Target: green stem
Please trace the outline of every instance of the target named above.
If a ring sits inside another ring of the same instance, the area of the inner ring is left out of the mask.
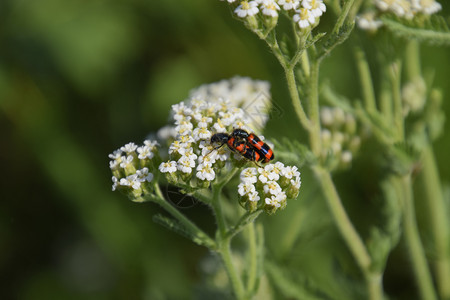
[[[176,219],[194,236],[202,240],[205,246],[214,251],[217,247],[216,242],[207,235],[204,231],[199,228],[190,220],[185,216],[176,208],[165,199],[159,187],[159,185],[155,185],[155,192],[157,197],[148,198],[148,196],[144,196],[144,199],[153,201],[160,205],[161,207],[169,213]]]
[[[402,177],[401,179],[403,199],[403,209],[404,217],[403,226],[405,235],[405,239],[408,247],[418,287],[423,300],[433,300],[437,298],[433,285],[431,274],[427,262],[424,250],[420,238],[418,228],[416,221],[412,188],[411,179],[411,175],[409,174]]]
[[[259,209],[253,212],[249,212],[247,211],[240,219],[235,226],[228,230],[227,234],[227,238],[232,238],[238,233],[245,228],[245,226],[254,222],[254,220],[264,211],[261,209]]]
[[[303,108],[302,103],[300,99],[297,87],[297,85],[295,77],[294,68],[285,68],[285,74],[291,99],[291,101],[298,119],[302,125],[306,130],[310,130],[311,126],[310,122]]]
[[[230,246],[230,239],[225,239],[221,241],[219,248],[219,252],[221,256],[223,262],[228,274],[236,299],[246,299],[244,287],[241,279],[232,261],[232,256]]]
[[[218,251],[221,256],[223,262],[231,283],[235,295],[237,299],[245,299],[245,293],[243,283],[232,261],[232,256],[230,246],[231,241],[231,237],[227,236],[227,227],[225,218],[222,209],[220,198],[222,187],[232,176],[228,176],[228,180],[223,180],[219,185],[213,185],[213,193],[212,206],[216,217],[217,223],[216,242],[218,246]]]
[[[364,53],[361,48],[355,46],[354,50],[357,66],[359,73],[360,81],[364,99],[366,109],[368,113],[373,113],[377,111],[376,105],[375,94],[373,87],[373,82],[371,77],[369,65]]]
[[[256,286],[257,272],[257,265],[258,261],[257,250],[256,233],[255,226],[254,222],[251,222],[248,227],[248,243],[249,267],[247,285],[247,292],[249,299],[254,292]]]
[[[421,76],[420,57],[420,52],[419,43],[415,40],[410,40],[407,45],[406,50],[405,57],[406,55],[406,61],[405,65],[407,80],[411,81],[420,76]]]
[[[344,6],[333,29],[332,33],[335,34],[337,34],[343,25],[347,17],[347,16],[355,1],[356,0],[348,0],[344,5]]]
[[[397,141],[404,141],[405,137],[404,128],[404,124],[403,109],[401,93],[401,64],[400,60],[397,60],[391,64],[390,69],[391,84],[393,101],[394,113],[394,126],[396,129],[396,133]]]
[[[310,78],[309,85],[310,83],[309,104],[309,115],[311,127],[309,132],[309,136],[311,148],[312,152],[319,158],[321,151],[321,136],[320,131],[321,131],[319,111],[318,83],[319,81],[319,61],[316,60],[311,63],[311,69]]]
[[[380,106],[381,114],[386,124],[391,127],[393,123],[393,107],[392,94],[390,85],[391,85],[389,78],[390,71],[388,66],[384,65],[383,72],[381,80],[381,89],[379,98],[380,100]]]
[[[320,183],[329,208],[338,229],[341,235],[365,277],[370,300],[379,300],[383,299],[382,282],[377,273],[373,273],[370,269],[372,263],[371,258],[365,246],[358,233],[351,222],[345,210],[334,185],[329,171],[316,165],[313,169]]]
[[[446,213],[447,212],[440,179],[433,150],[431,145],[428,145],[423,152],[423,164],[422,173],[420,177],[423,182],[424,189],[426,196],[426,203],[428,207],[429,219],[431,223],[431,228],[433,237],[436,256],[436,260],[434,263],[436,275],[436,279],[439,293],[441,299],[450,299],[450,270],[449,237],[449,226]]]
[[[310,66],[308,54],[307,50],[302,52],[302,58],[301,56],[302,62],[302,68],[304,73],[306,77],[309,77],[310,75]]]
[[[368,285],[369,299],[372,300],[383,300],[384,298],[383,293],[382,278],[383,278],[382,274],[374,272],[374,273],[365,275],[367,284]]]

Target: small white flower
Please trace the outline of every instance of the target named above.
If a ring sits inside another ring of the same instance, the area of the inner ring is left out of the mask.
[[[267,178],[272,181],[276,181],[279,179],[279,175],[280,171],[278,167],[277,166],[273,164],[269,164],[264,167],[265,172],[267,172]],[[284,165],[283,166],[284,168]]]
[[[265,198],[265,202],[267,205],[272,206],[278,208],[281,206],[281,205],[276,196],[273,195],[269,198]]]
[[[290,182],[292,186],[297,189],[300,189],[301,183],[301,181],[300,177],[296,177],[294,181],[292,178]]]
[[[260,198],[259,194],[255,191],[247,194],[248,200],[252,202],[256,202],[260,200]]]
[[[257,8],[258,4],[256,1],[242,1],[240,5],[234,11],[239,17],[244,18],[248,16],[252,16],[258,13],[259,11],[258,6]]]
[[[184,150],[186,151],[185,152],[183,156],[187,158],[185,159],[193,160],[197,159],[198,156],[193,152],[193,148],[188,148]]]
[[[193,124],[189,121],[191,120],[183,120],[179,122],[179,123],[175,128],[175,129],[179,136],[180,135],[189,135],[191,132],[193,128]]]
[[[285,167],[282,172],[282,176],[283,176],[288,179],[293,179],[291,178],[296,177],[300,176],[300,172],[298,172],[298,168],[295,166],[287,166],[289,167]]]
[[[123,156],[122,155],[121,160],[120,167],[124,169],[128,167],[132,162],[133,160],[133,156],[129,155],[127,157]]]
[[[241,182],[238,186],[238,191],[239,195],[244,196],[244,195],[252,193],[256,191],[256,189],[252,182]]]
[[[174,153],[175,152],[180,153],[178,154],[184,155],[184,154],[186,150],[187,144],[185,143],[180,142],[179,140],[175,140],[170,146],[168,152],[170,154]]]
[[[154,151],[159,144],[156,140],[144,140],[143,144],[148,147],[152,150],[150,151]]]
[[[265,193],[268,194],[276,195],[282,192],[282,190],[278,183],[275,181],[268,181],[264,186],[263,188]]]
[[[192,114],[192,110],[186,106],[184,102],[181,102],[181,103],[173,105],[172,106],[172,110],[174,114],[173,118],[177,121],[180,121],[184,119]]]
[[[172,173],[176,172],[177,168],[177,162],[175,161],[169,161],[165,162],[162,162],[159,167],[160,172],[163,173]]]
[[[412,8],[416,11],[424,13],[422,14],[430,15],[435,13],[441,10],[442,8],[441,4],[439,2],[432,0],[412,0]]]
[[[154,157],[154,155],[150,146],[142,146],[137,148],[138,158],[141,159],[150,159]]]
[[[226,125],[220,120],[222,119],[217,119],[217,121],[218,122],[214,123],[213,128],[216,133],[222,133],[227,131],[226,129]]]
[[[150,170],[146,167],[145,167],[140,170],[137,170],[136,173],[137,176],[139,181],[144,182],[151,182],[153,179],[153,174],[148,171]]]
[[[191,143],[195,142],[194,138],[192,136],[188,135],[183,135],[179,136],[178,140],[182,143],[186,145],[186,147],[189,147]]]
[[[112,187],[112,191],[115,191],[119,183],[119,180],[116,178],[118,177],[112,176],[112,180],[113,184]]]
[[[400,17],[412,17],[412,15],[411,2],[410,2],[406,0],[375,0],[375,5],[382,11],[390,11]]]
[[[196,174],[197,178],[204,180],[211,181],[215,179],[215,173],[211,166],[212,165],[204,164],[200,164],[197,168],[198,172]]]
[[[264,1],[262,5],[262,13],[267,16],[272,17],[277,17],[278,15],[277,9],[278,11],[280,8],[276,2],[272,1]]]
[[[204,155],[199,156],[198,160],[199,164],[205,165],[209,165],[212,166],[216,161],[216,151],[214,151],[209,155],[202,156]]]
[[[123,152],[121,149],[117,149],[119,150],[116,150],[111,154],[108,155],[110,159],[114,160],[118,160],[121,156]]]
[[[299,27],[301,28],[305,28],[309,27],[315,23],[315,17],[310,10],[309,10],[305,8],[300,8],[300,10],[296,11],[296,13],[293,17],[293,21],[297,23],[298,23]]]
[[[116,170],[120,164],[120,160],[118,159],[110,161],[110,169],[112,170]]]
[[[203,128],[203,127],[206,128],[208,127],[211,122],[212,124],[213,119],[211,117],[201,116],[200,114],[200,117],[194,116],[194,117],[198,122],[197,126]]]
[[[257,177],[258,171],[255,169],[257,168],[247,168],[243,170],[240,175],[240,180],[243,182],[256,183],[257,181]]]
[[[346,150],[341,153],[341,161],[346,164],[351,162],[352,160],[352,153],[350,151]]]
[[[128,155],[132,153],[136,150],[137,146],[137,145],[131,142],[132,143],[129,143],[121,147],[120,150],[122,150],[122,151],[127,153]]]
[[[300,3],[300,1],[298,0],[278,0],[278,4],[283,6],[283,9],[286,10],[293,10],[297,9]]]
[[[195,128],[193,134],[194,140],[198,141],[201,140],[206,140],[210,139],[212,135],[210,131],[205,127],[201,127],[199,128]]]
[[[135,174],[128,176],[125,178],[121,178],[119,184],[123,186],[126,186],[131,187],[136,190],[140,188],[141,183],[139,180],[137,175]]]
[[[302,2],[302,6],[307,9],[311,11],[312,15],[317,18],[318,17],[322,16],[323,13],[326,12],[326,7],[322,0],[303,0]]]
[[[225,126],[229,126],[232,125],[235,121],[237,117],[238,116],[229,111],[225,111],[227,112],[219,112],[219,117],[221,118],[217,119]]]
[[[327,126],[331,126],[333,124],[334,120],[333,112],[331,107],[323,106],[325,107],[321,107],[320,112],[320,119],[322,124]]]
[[[195,161],[186,157],[187,156],[182,156],[178,161],[177,165],[177,169],[184,173],[186,173],[188,174],[192,172],[192,168],[196,167],[195,166]]]
[[[374,31],[381,27],[383,24],[381,20],[379,20],[375,19],[375,13],[373,12],[370,12],[357,16],[357,19],[356,19],[358,27],[364,30]]]

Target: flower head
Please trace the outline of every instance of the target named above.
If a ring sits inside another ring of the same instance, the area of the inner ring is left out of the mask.
[[[259,11],[258,7],[258,3],[255,1],[241,1],[241,3],[235,10],[236,15],[242,18],[244,18],[248,16],[252,16],[257,14]]]
[[[108,156],[111,158],[110,165],[113,174],[112,181],[113,182],[112,189],[113,191],[120,190],[135,199],[143,194],[151,191],[152,187],[151,183],[154,178],[152,160],[157,152],[157,141],[146,140],[142,146],[139,146],[133,143],[128,143]]]
[[[285,207],[287,199],[294,199],[298,196],[301,183],[300,178],[300,174],[296,166],[284,166],[284,164],[278,162],[274,164],[269,164],[262,168],[247,168],[242,171],[240,175],[240,183],[238,186],[238,193],[240,198],[240,202],[243,207],[250,211],[254,211],[259,208],[263,209],[270,214]],[[258,202],[261,198],[265,201]]]
[[[303,7],[296,11],[296,13],[293,17],[294,22],[298,23],[299,27],[302,29],[310,27],[310,26],[315,24],[315,17],[311,10]]]

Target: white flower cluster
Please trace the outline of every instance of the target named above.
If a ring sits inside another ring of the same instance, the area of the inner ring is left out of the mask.
[[[216,174],[229,162],[230,152],[226,146],[217,149],[213,148],[219,145],[211,145],[210,140],[212,135],[216,133],[229,133],[236,128],[250,131],[254,128],[259,128],[266,123],[268,115],[260,111],[259,113],[261,117],[258,121],[237,105],[244,105],[249,102],[258,100],[253,98],[263,91],[269,100],[268,85],[260,81],[252,81],[246,78],[235,78],[230,80],[203,86],[191,92],[191,99],[172,106],[173,117],[175,126],[163,130],[176,137],[171,142],[168,149],[168,161],[162,162],[159,166],[160,172],[165,173],[170,183],[183,183],[190,186],[205,187],[216,178]],[[243,158],[239,155],[234,156],[239,160],[230,160],[236,163]]]
[[[433,0],[375,0],[375,4],[377,8],[381,11],[388,11],[393,13],[400,17],[411,19],[414,15],[419,14],[431,15],[442,9],[441,4]]]
[[[157,152],[157,141],[145,140],[143,146],[138,146],[133,143],[129,143],[109,155],[110,160],[110,168],[113,175],[112,179],[113,183],[112,190],[114,191],[117,189],[126,192],[130,192],[134,197],[138,197],[151,186],[146,183],[152,182],[154,176],[151,172],[153,169],[152,160]]]
[[[259,13],[263,16],[271,18],[278,18],[278,12],[282,9],[292,16],[293,14],[293,21],[297,23],[300,28],[307,28],[317,23],[317,19],[327,10],[323,0],[252,0],[250,1],[246,0],[244,1],[240,1],[239,5],[234,10],[236,15],[241,18],[253,17]],[[235,3],[238,1],[232,0],[226,0],[230,3]]]
[[[240,175],[240,183],[238,186],[238,191],[240,198],[240,202],[242,206],[251,212],[259,208],[263,208],[269,214],[274,213],[277,209],[283,209],[286,205],[286,200],[297,198],[301,184],[300,173],[296,166],[285,166],[279,161],[274,164],[269,164],[262,168],[247,168],[242,171]]]
[[[322,158],[330,164],[330,168],[332,169],[345,167],[350,165],[354,155],[360,147],[361,139],[357,134],[357,124],[355,118],[350,114],[344,112],[341,108],[333,107],[321,107],[320,116],[322,126],[321,135],[322,146],[323,150],[322,154]]]
[[[372,0],[378,12],[370,11],[358,16],[357,21],[358,27],[364,30],[375,31],[382,26],[382,21],[377,19],[376,16],[381,13],[388,12],[392,13],[401,18],[410,19],[419,14],[426,15],[431,15],[441,10],[442,8],[441,4],[434,0]]]
[[[269,82],[260,80],[252,80],[252,78],[236,76],[230,79],[202,85],[190,92],[190,97],[193,98],[207,99],[211,102],[216,102],[221,99],[225,99],[229,100],[231,106],[242,108],[253,123],[249,125],[255,130],[261,130],[265,125],[268,120],[269,112],[271,108],[271,101],[270,86]]]

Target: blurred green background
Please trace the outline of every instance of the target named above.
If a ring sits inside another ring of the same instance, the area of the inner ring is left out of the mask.
[[[189,90],[201,84],[239,75],[271,81],[274,102],[284,111],[283,117],[270,120],[265,136],[284,135],[297,138],[301,135],[292,129],[298,125],[290,107],[282,71],[264,44],[232,18],[226,2],[202,0],[109,0],[65,0],[1,0],[0,5],[0,138],[1,183],[0,222],[0,299],[185,299],[200,297],[202,273],[197,265],[208,253],[202,248],[153,223],[151,216],[161,211],[152,204],[135,204],[111,190],[108,154],[129,141],[138,143],[167,122],[170,106],[186,98]],[[270,227],[266,232],[269,253],[274,252],[281,238],[276,231],[292,219],[297,220],[297,226],[316,222],[300,241],[295,242],[296,256],[290,258],[303,267],[305,277],[321,282],[328,278],[334,253],[340,251],[348,255],[331,222],[323,202],[304,199],[311,195],[317,198],[314,182],[306,170],[302,170],[303,200],[289,204],[286,211],[264,220]],[[376,179],[370,170],[355,168],[337,178],[348,201],[349,214],[356,218],[368,209],[377,196]],[[330,80],[336,89],[351,99],[359,96],[352,57],[346,45],[341,45],[324,63],[321,76]],[[435,86],[442,87],[446,100],[449,94],[450,53],[448,48],[424,47],[424,69],[434,73]],[[412,279],[404,252],[397,250],[389,261],[394,267],[387,271],[385,287],[391,295],[401,296],[411,290]],[[450,167],[448,156],[450,131],[446,131],[435,147],[443,180],[449,183]],[[196,206],[183,211],[209,232],[213,232],[214,223],[209,208]],[[445,15],[449,14],[448,4],[443,2]],[[450,112],[450,104],[444,100],[445,111]],[[333,21],[331,12],[323,22]],[[360,188],[354,189],[356,177]]]

